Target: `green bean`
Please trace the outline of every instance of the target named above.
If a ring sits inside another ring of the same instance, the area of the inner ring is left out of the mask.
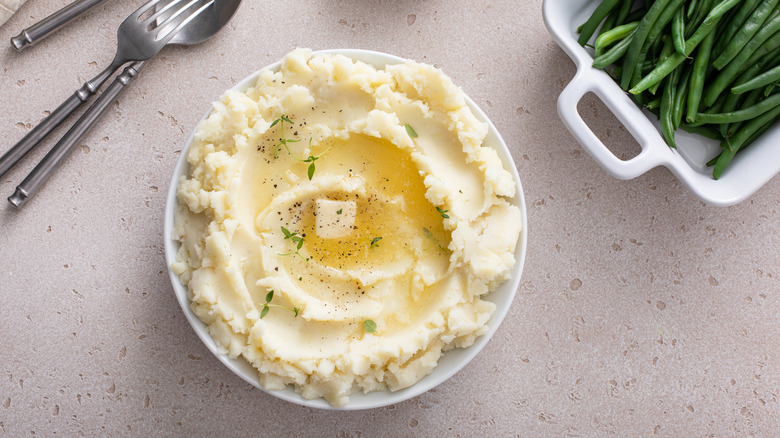
[[[629,89],[634,72],[635,67],[643,46],[652,27],[663,12],[671,0],[656,0],[643,17],[635,31],[631,44],[624,59],[622,76],[620,85],[624,89]]]
[[[653,51],[652,45],[659,42],[664,31],[669,23],[673,21],[676,13],[682,6],[684,2],[679,0],[671,0],[664,11],[659,16],[657,20],[651,28],[648,34],[642,50],[649,53]]]
[[[595,57],[598,57],[605,53],[605,48],[616,42],[624,39],[631,35],[638,24],[638,22],[634,22],[615,27],[607,31],[602,31],[594,43]]]
[[[680,7],[675,14],[672,21],[672,25],[671,30],[675,49],[679,54],[684,54],[685,48],[685,12],[684,8]]]
[[[741,150],[744,149],[770,128],[771,128],[777,119],[772,121],[771,121],[766,124],[760,128],[749,137],[741,148]]]
[[[742,49],[759,30],[778,4],[778,0],[764,0],[753,12],[745,23],[725,48],[722,54],[713,62],[713,66],[719,70],[726,66]]]
[[[628,22],[639,21],[643,18],[644,14],[644,12],[641,8],[629,13],[629,14],[624,21],[624,22]]]
[[[621,25],[625,24],[630,21],[639,21],[637,20],[627,20],[634,2],[633,0],[623,0],[621,4],[619,9],[617,10],[617,14],[616,25]]]
[[[745,121],[755,118],[771,110],[780,105],[780,94],[775,94],[751,106],[735,111],[711,114],[707,113],[699,114],[699,122],[711,124],[718,124],[731,123]]]
[[[689,122],[694,122],[698,112],[703,89],[706,76],[707,68],[709,64],[711,51],[715,37],[715,32],[711,32],[702,42],[698,49],[694,61],[693,72],[690,80],[691,82],[688,97],[686,119]]]
[[[714,166],[713,173],[714,179],[719,179],[726,167],[731,161],[736,153],[752,138],[754,138],[754,134],[767,125],[773,123],[780,115],[780,105],[772,110],[763,114],[747,123],[732,137],[730,141],[724,140],[721,145],[724,149]]]
[[[780,64],[778,66],[759,75],[748,81],[742,83],[732,88],[732,93],[740,94],[749,91],[757,89],[777,81],[780,81]]]
[[[635,102],[638,106],[643,107],[646,105],[647,101],[647,97],[643,95],[633,95],[633,98]]]
[[[729,93],[726,96],[725,102],[723,106],[718,112],[725,113],[730,113],[736,110],[739,106],[746,96]],[[728,133],[729,122],[725,121],[720,123],[719,130],[724,138],[729,138]],[[704,114],[700,119],[705,119],[710,114]]]
[[[638,82],[638,83],[628,91],[633,94],[638,94],[652,87],[661,81],[676,69],[686,58],[685,56],[675,52],[662,62],[652,71]]]
[[[675,70],[666,78],[660,105],[660,116],[662,128],[662,135],[669,147],[677,150],[677,145],[675,140],[673,114],[673,108],[677,86],[677,82],[679,78],[679,70]]]
[[[754,90],[749,92],[741,107],[743,109],[758,104],[763,97],[763,90]],[[744,123],[744,121],[736,121],[731,123],[728,128],[727,137],[732,137],[739,129]]]
[[[689,87],[689,80],[692,72],[692,68],[685,68],[681,74],[677,91],[675,92],[675,96],[673,104],[673,124],[675,130],[679,128],[685,111],[685,105]]]
[[[699,5],[699,0],[691,0],[689,3],[686,15],[686,20],[690,20],[694,13],[698,10],[697,8]]]
[[[664,48],[666,42],[662,36],[663,32],[666,28],[668,23],[671,22],[676,12],[683,4],[685,0],[671,0],[666,9],[661,14],[651,28],[648,34],[645,42],[637,59],[637,65],[643,65],[649,54],[656,53],[661,43],[664,43]],[[642,79],[647,71],[635,68],[629,85],[632,87]],[[671,54],[674,50],[673,45],[668,53]],[[662,48],[662,53],[665,51]]]
[[[709,161],[706,163],[706,167],[711,167],[715,165],[720,158],[720,156],[724,153],[722,152],[721,152]],[[718,140],[717,137],[716,140]],[[718,136],[720,135],[719,133]]]
[[[686,40],[685,45],[684,55],[689,56],[695,48],[708,34],[714,30],[725,13],[738,4],[741,0],[723,0],[708,13],[701,25],[697,27],[695,32]]]
[[[650,71],[658,61],[657,53],[662,52],[661,48],[665,46],[666,37],[662,35],[665,27],[664,24],[671,20],[673,13],[670,9],[671,5],[660,16],[649,32],[637,59],[631,79],[630,86],[638,82],[646,72]]]
[[[705,126],[694,126],[682,123],[679,127],[687,132],[699,135],[715,140],[721,141],[723,138],[718,131],[709,127]]]
[[[709,113],[714,113],[721,112],[721,111],[724,106],[727,95],[725,93],[720,96],[712,106],[708,108],[706,112]]]
[[[661,63],[649,74],[633,87],[629,91],[634,94],[640,93],[664,78],[683,62],[706,36],[713,31],[724,14],[731,8],[737,4],[740,0],[725,0],[710,11],[705,20],[694,33],[685,43],[685,49],[684,54],[675,53]]]
[[[780,63],[780,47],[776,48],[770,53],[766,55],[758,61],[747,67],[732,83],[737,86],[758,76],[768,67]]]
[[[713,54],[720,55],[732,39],[742,27],[742,26],[761,0],[745,0],[736,13],[728,22],[720,37],[718,38],[718,42],[713,49]]]
[[[625,54],[631,42],[631,34],[613,46],[610,50],[594,59],[593,67],[602,69],[614,63]]]
[[[591,16],[581,28],[581,32],[578,41],[580,45],[584,46],[590,39],[595,31],[608,14],[617,5],[620,0],[604,0],[596,9]]]
[[[698,113],[696,121],[687,123],[687,126],[692,127],[703,127],[707,124],[698,119],[698,115],[703,114],[712,114],[722,112],[726,100],[727,94],[722,94],[718,99],[713,106],[704,111]],[[723,138],[719,130],[717,131],[721,139]]]
[[[608,15],[604,21],[601,28],[600,32],[605,32],[610,30],[614,28],[616,24],[616,20],[617,18],[616,14],[617,10],[612,10]]]
[[[686,26],[688,34],[686,35],[686,39],[690,37],[693,32],[698,27],[699,27],[706,17],[707,13],[713,8],[712,4],[714,0],[703,0],[699,7],[697,9],[692,17],[688,22]]]
[[[661,102],[661,98],[657,98],[647,102],[644,106],[645,108],[649,110],[653,110],[659,108]]]
[[[660,63],[666,60],[674,51],[674,45],[671,38],[665,38],[663,47],[658,58],[658,62]],[[655,95],[657,91],[661,84],[661,80],[654,85],[647,90],[653,95]]]
[[[710,106],[725,88],[733,82],[735,78],[752,65],[761,57],[780,46],[780,15],[778,15],[763,26],[745,46],[741,52],[720,72],[705,91],[704,96],[704,101],[705,105]]]

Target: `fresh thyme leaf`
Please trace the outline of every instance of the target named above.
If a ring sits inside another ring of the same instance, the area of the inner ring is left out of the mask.
[[[295,317],[297,317],[300,311],[296,306],[292,308],[282,305],[275,304],[271,304],[271,300],[273,299],[274,291],[270,290],[266,296],[266,303],[264,303],[263,308],[260,314],[260,319],[264,318],[269,312],[271,307],[275,307],[279,308],[286,309],[294,313]]]
[[[274,126],[277,122],[281,122],[281,136],[279,141],[274,150],[273,157],[276,159],[283,146],[285,148],[291,157],[297,161],[304,163],[310,163],[310,164],[307,170],[308,179],[312,180],[314,174],[316,169],[314,162],[323,155],[330,150],[330,146],[324,151],[317,155],[310,154],[306,159],[298,158],[292,151],[289,146],[289,143],[293,143],[300,142],[300,139],[294,139],[286,138],[284,134],[284,123],[294,124],[287,116],[283,115],[281,117],[273,122],[271,126]],[[311,151],[312,145],[312,138],[309,138],[309,148]]]
[[[446,252],[448,250],[447,249],[443,247],[439,241],[430,230],[425,227],[422,228],[422,229],[425,236],[429,239],[442,251]]]
[[[416,138],[419,136],[418,135],[414,129],[413,130],[412,126],[407,123],[406,122],[405,127],[407,134],[412,138]]]
[[[277,124],[282,120],[279,118],[278,118],[274,120],[269,127],[270,128],[274,127]]]
[[[382,237],[375,237],[371,240],[370,247],[378,247],[378,243],[381,239],[382,241]]]
[[[340,215],[341,214],[342,214],[343,209],[338,209],[336,213]]]
[[[276,159],[278,156],[279,152],[283,146],[289,150],[288,143],[301,141],[297,139],[289,139],[285,137],[284,132],[284,123],[286,122],[292,125],[294,124],[287,116],[283,115],[281,117],[275,120],[270,126],[272,127],[281,121],[280,130],[280,141],[276,146],[274,150],[273,157]]]
[[[277,255],[285,256],[292,255],[296,255],[308,263],[308,259],[299,253],[304,244],[305,238],[301,236],[294,232],[291,232],[283,226],[281,226],[281,230],[285,235],[284,239],[287,240],[287,239],[291,240],[296,247],[295,251],[287,253],[280,253]]]
[[[363,324],[364,330],[368,333],[375,333],[377,328],[377,324],[372,320],[368,319],[366,320],[365,320]]]
[[[436,207],[436,209],[441,216],[443,218],[448,219],[450,216],[447,214],[449,210],[443,210],[439,207]]]

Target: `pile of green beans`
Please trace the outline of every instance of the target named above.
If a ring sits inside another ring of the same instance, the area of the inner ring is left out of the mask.
[[[638,103],[660,117],[662,137],[671,148],[677,148],[675,132],[680,129],[720,141],[722,152],[706,165],[713,167],[713,178],[718,179],[738,151],[742,150],[771,127],[780,117],[780,0],[602,0],[593,14],[578,30],[580,44],[594,48],[594,67],[606,70]]]

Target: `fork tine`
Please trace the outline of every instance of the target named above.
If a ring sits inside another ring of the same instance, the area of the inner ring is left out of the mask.
[[[172,14],[172,16],[176,16],[178,11],[171,11],[173,7],[182,2],[184,0],[167,0],[168,2],[167,4],[161,7],[152,15],[144,20],[144,22],[149,22],[149,23],[157,21],[162,16],[166,14]],[[185,6],[181,8],[182,10],[188,6]],[[166,19],[170,17],[166,17]]]
[[[164,8],[168,8],[172,1],[176,3],[180,2],[181,0],[149,0],[149,1],[137,9],[131,16],[137,19],[154,7],[161,3],[161,2],[165,4]]]
[[[166,42],[173,38],[183,27],[213,4],[215,0],[191,0],[188,4],[182,7],[164,21],[157,27],[158,31],[154,40]],[[183,13],[192,9],[197,6],[197,9],[187,14]]]

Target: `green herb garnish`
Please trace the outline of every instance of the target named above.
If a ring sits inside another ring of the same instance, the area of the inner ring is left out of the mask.
[[[260,315],[260,319],[264,318],[270,311],[270,307],[274,307],[286,309],[294,313],[294,315],[296,318],[301,310],[296,307],[291,308],[286,306],[275,304],[271,304],[274,295],[274,291],[270,290],[267,294],[265,298],[265,302],[261,311]]]
[[[425,236],[429,239],[442,251],[446,252],[448,250],[447,249],[443,247],[439,241],[433,234],[430,230],[425,227],[422,228],[422,229]]]
[[[382,237],[375,237],[371,240],[370,245],[371,248],[378,247],[378,243],[381,239],[382,241]]]
[[[365,320],[363,324],[364,330],[368,333],[375,333],[377,328],[377,324],[372,320],[368,319],[366,320]]]
[[[293,122],[285,115],[281,115],[280,117],[274,120],[271,124],[269,128],[271,128],[280,123],[280,142],[275,146],[273,157],[277,158],[279,152],[283,146],[289,150],[288,143],[292,143],[301,141],[298,139],[291,139],[285,138],[284,131],[284,126],[285,122],[293,126]]]
[[[412,138],[416,138],[419,136],[418,135],[411,125],[410,126],[407,122],[405,125],[406,133]]]
[[[298,161],[302,163],[310,163],[307,170],[308,179],[312,181],[315,171],[315,164],[314,162],[331,149],[330,147],[318,155],[314,155],[310,154],[305,160],[294,155],[287,145],[284,145],[291,157]],[[312,144],[312,140],[310,137],[309,142],[309,149],[311,152]]]
[[[436,207],[436,209],[441,216],[442,218],[447,219],[451,217],[447,214],[449,210],[443,210],[439,207]]]
[[[290,240],[294,243],[296,248],[294,252],[285,253],[280,255],[284,256],[291,255],[296,255],[308,263],[308,258],[303,257],[299,252],[303,246],[305,238],[297,233],[291,232],[283,226],[281,226],[281,230],[285,236],[284,239],[286,240]]]

